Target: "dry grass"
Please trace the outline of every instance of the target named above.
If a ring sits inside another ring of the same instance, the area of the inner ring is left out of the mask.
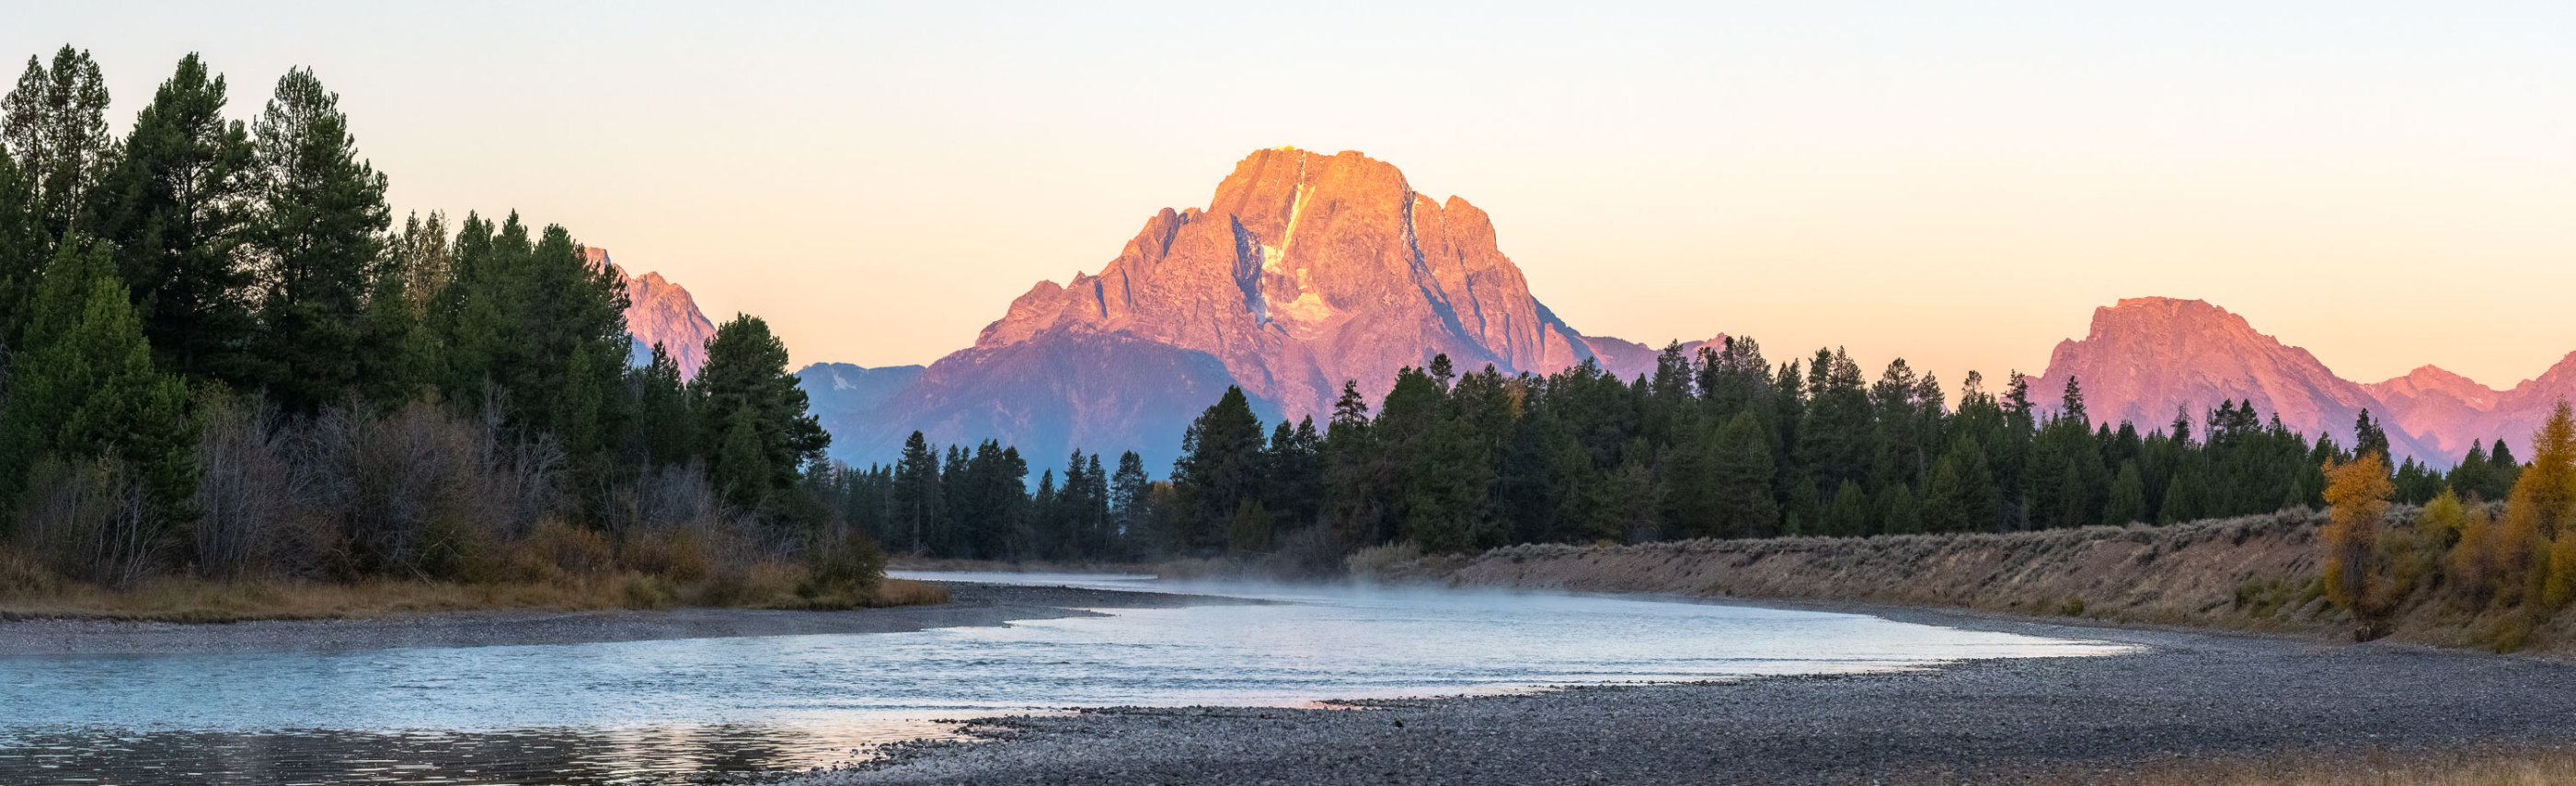
[[[1909,605],[1959,607],[2040,616],[2072,616],[2115,622],[2320,631],[2334,623],[2332,610],[2312,587],[2317,570],[2316,514],[2296,512],[2157,527],[2094,527],[2000,534],[1889,535],[1864,538],[1795,537],[1742,540],[1696,540],[1620,546],[1529,545],[1500,548],[1479,555],[1352,562],[1355,572],[1474,585],[1814,600],[1843,600]]]
[[[2349,636],[2351,617],[2327,601],[2320,578],[2319,513],[2297,511],[2160,526],[2094,527],[2026,532],[1679,541],[1620,546],[1522,545],[1475,554],[1413,558],[1365,553],[1350,560],[1354,574],[1459,585],[1870,603],[1954,608],[2111,622]],[[2559,653],[2576,644],[2576,615],[2481,611],[2442,585],[2439,554],[2405,536],[2382,542],[2397,570],[2389,590],[2397,596],[2387,630],[2398,640],[2429,645]],[[2412,510],[2399,510],[2391,517],[2411,522]]]
[[[247,580],[224,582],[176,578],[151,580],[124,591],[65,581],[24,582],[0,559],[0,618],[72,618],[207,623],[278,619],[360,618],[412,614],[499,610],[595,610],[709,607],[823,609],[875,608],[946,603],[949,595],[936,584],[889,579],[863,592],[799,593],[805,574],[800,566],[760,565],[735,576],[686,583],[629,571],[529,580],[465,582],[375,580],[350,583]]]
[[[1158,565],[1151,563],[1084,561],[1054,561],[1046,560],[1008,561],[908,556],[893,556],[888,559],[888,568],[899,570],[953,572],[965,571],[1007,573],[1123,573],[1130,574],[1153,573]]]
[[[2576,750],[2564,748],[2492,747],[2453,751],[2403,750],[2371,750],[2340,755],[2297,753],[2209,759],[2138,766],[2125,772],[2066,773],[2065,782],[2121,783],[2142,786],[2226,786],[2260,784],[2288,786],[2537,786],[2567,783],[2576,776]]]

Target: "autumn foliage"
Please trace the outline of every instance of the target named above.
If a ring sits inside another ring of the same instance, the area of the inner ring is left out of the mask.
[[[2501,506],[2480,499],[2475,489],[2448,488],[2412,515],[2413,527],[2389,528],[2393,480],[2383,455],[2373,452],[2325,466],[2330,519],[2319,534],[2322,562],[2318,593],[2351,615],[2358,639],[2387,635],[2401,616],[2414,625],[2466,625],[2467,640],[2506,651],[2529,646],[2534,635],[2550,636],[2552,617],[2576,598],[2576,413],[2563,401],[2533,436],[2533,460],[2519,469]]]
[[[2324,495],[2330,506],[2329,520],[2321,534],[2325,555],[2323,574],[2328,599],[2351,612],[2356,624],[2355,637],[2365,640],[2385,635],[2384,618],[2393,600],[2382,571],[2380,547],[2381,531],[2394,489],[2385,458],[2379,453],[2369,452],[2349,461],[2326,464],[2325,471],[2328,483]]]

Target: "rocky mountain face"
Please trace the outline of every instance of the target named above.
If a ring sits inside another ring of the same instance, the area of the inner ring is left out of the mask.
[[[652,271],[637,278],[614,264],[606,249],[593,247],[585,249],[591,264],[616,270],[624,282],[631,302],[626,312],[629,332],[635,337],[633,360],[639,364],[649,359],[651,346],[661,344],[672,355],[686,377],[693,378],[705,361],[705,343],[714,335],[715,326],[700,310],[687,290]]]
[[[2576,353],[2537,378],[2502,392],[2439,368],[2427,365],[2401,377],[2365,386],[2336,375],[2309,352],[2254,330],[2244,318],[2202,301],[2138,297],[2096,310],[2088,336],[2059,343],[2044,374],[2030,381],[2033,400],[2055,409],[2068,376],[2079,379],[2089,413],[2096,422],[2127,420],[2146,428],[2165,426],[2183,408],[2198,426],[2219,402],[2251,400],[2260,412],[2277,414],[2286,426],[2311,435],[2326,434],[2349,446],[2356,416],[2365,407],[2388,429],[2394,453],[2444,467],[2456,462],[2476,440],[2506,440],[2522,457],[2529,457],[2529,436],[2559,399],[2576,394]]]
[[[1491,217],[1459,196],[1438,200],[1416,191],[1396,167],[1350,151],[1331,155],[1281,147],[1255,152],[1238,163],[1202,208],[1158,211],[1098,273],[1078,274],[1068,283],[1041,282],[1022,295],[966,349],[939,360],[873,412],[856,433],[835,430],[842,456],[884,461],[915,428],[943,444],[996,438],[1052,463],[1075,446],[1100,451],[1140,450],[1151,463],[1169,460],[1188,421],[1232,384],[1242,386],[1273,418],[1327,415],[1344,382],[1354,380],[1372,401],[1385,393],[1397,370],[1446,353],[1461,372],[1491,364],[1507,372],[1554,372],[1591,359],[1624,376],[1651,370],[1654,350],[1631,342],[1583,336],[1534,298],[1521,271],[1500,251]]]

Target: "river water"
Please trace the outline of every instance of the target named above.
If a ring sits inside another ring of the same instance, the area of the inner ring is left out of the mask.
[[[586,783],[671,782],[777,773],[848,761],[885,742],[949,734],[943,719],[1097,706],[1197,704],[1303,706],[1326,700],[1501,692],[1563,685],[1699,680],[1916,668],[1962,659],[2110,654],[2122,646],[1907,624],[1866,616],[1593,596],[1333,587],[1169,584],[1130,576],[897,573],[909,577],[1218,594],[1274,603],[1100,610],[1106,615],[888,634],[788,636],[529,646],[76,657],[0,657],[0,783],[239,783],[376,781],[403,783]]]

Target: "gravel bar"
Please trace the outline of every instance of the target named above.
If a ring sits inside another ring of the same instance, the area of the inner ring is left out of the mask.
[[[807,786],[894,783],[2034,783],[2094,780],[2158,759],[2300,750],[2447,748],[2476,743],[2565,744],[2576,740],[2576,664],[2548,659],[2239,633],[2103,627],[1921,609],[1801,605],[1795,608],[1869,613],[1907,622],[2142,645],[2133,655],[1997,660],[1902,672],[1713,683],[1576,688],[1520,695],[1354,703],[1351,709],[1229,708],[1126,708],[970,721],[966,741],[925,741],[894,746],[885,758],[795,780]]]

